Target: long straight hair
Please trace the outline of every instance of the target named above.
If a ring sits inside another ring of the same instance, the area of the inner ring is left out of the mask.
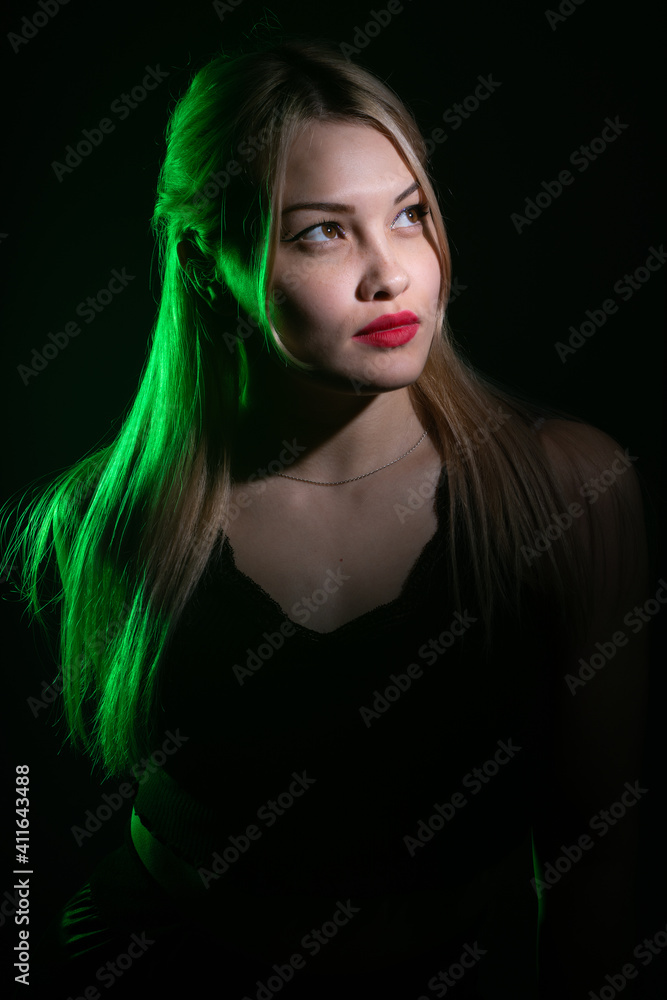
[[[490,638],[497,608],[508,602],[517,607],[528,567],[520,548],[533,541],[568,506],[550,472],[534,425],[536,413],[473,370],[456,348],[444,317],[451,280],[451,262],[443,220],[429,172],[424,141],[410,112],[387,86],[322,43],[291,42],[248,54],[215,57],[197,73],[171,114],[152,223],[158,245],[162,291],[146,362],[134,400],[114,441],[83,458],[39,493],[19,517],[3,557],[3,567],[21,561],[23,594],[37,619],[42,618],[44,573],[55,549],[59,572],[61,682],[68,737],[82,744],[108,775],[126,771],[149,747],[160,665],[167,643],[215,549],[224,541],[231,495],[231,463],[248,368],[242,308],[268,346],[293,367],[306,367],[286,351],[271,316],[270,291],[287,157],[293,139],[309,122],[346,121],[376,129],[389,138],[418,182],[431,209],[429,221],[442,277],[435,338],[423,372],[409,390],[415,408],[430,429],[450,478],[451,577],[456,591],[461,577],[460,554],[465,543],[479,608]],[[567,534],[531,567],[531,587],[551,596],[574,632],[582,620],[583,570]]]

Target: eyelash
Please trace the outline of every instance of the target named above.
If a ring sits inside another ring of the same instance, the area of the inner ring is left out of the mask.
[[[333,220],[325,219],[308,227],[294,236],[286,238],[282,238],[280,242],[295,242],[306,234],[323,226],[332,226],[336,227],[344,233],[341,225]],[[393,221],[392,227],[401,215],[412,210],[416,211],[419,217],[418,221],[430,214],[430,210],[426,202],[423,201],[409,206],[399,212]],[[320,242],[330,242],[328,241],[317,241]]]

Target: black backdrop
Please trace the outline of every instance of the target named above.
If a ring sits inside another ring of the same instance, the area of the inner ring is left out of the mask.
[[[471,360],[509,386],[582,417],[605,430],[634,455],[652,504],[659,512],[664,269],[639,271],[633,288],[627,282],[665,238],[657,190],[663,169],[656,103],[660,82],[656,16],[644,1],[613,8],[599,0],[564,1],[548,9],[540,2],[392,3],[390,18],[385,3],[277,3],[269,9],[254,0],[85,4],[26,0],[10,3],[2,33],[4,181],[0,220],[4,315],[1,372],[5,413],[3,500],[38,477],[57,472],[112,434],[137,384],[155,311],[155,268],[149,221],[168,111],[194,71],[221,46],[233,48],[262,20],[358,49],[349,55],[387,80],[411,107],[433,147],[432,163],[449,230],[458,290],[449,312],[455,334]],[[62,748],[54,712],[30,702],[55,675],[55,660],[16,602],[3,600],[3,787],[8,789],[15,763],[31,765],[32,929],[38,930],[119,838],[126,811],[117,814],[79,848],[70,830],[101,802],[101,786],[85,760]],[[662,742],[659,732],[665,693],[660,654],[665,612],[652,625],[655,667],[644,781],[654,791],[645,801],[640,889],[642,930],[651,936],[667,924],[667,907],[655,885],[665,873],[661,827]],[[0,839],[0,941],[16,943],[11,913],[13,819],[7,810]],[[76,311],[78,304],[107,286],[113,269],[134,277],[88,324]],[[563,361],[555,347],[612,299],[617,309]],[[77,319],[81,332],[34,374],[26,372],[49,339]],[[54,166],[106,117],[114,126],[67,172]],[[121,111],[117,99],[141,83],[149,67],[162,70],[162,81],[133,108]],[[659,530],[651,534],[651,586],[667,574]],[[481,79],[494,81],[476,110],[472,96]],[[611,142],[599,141],[608,120],[618,123]],[[646,975],[667,975],[667,954]],[[559,192],[555,180],[566,169],[573,180]]]

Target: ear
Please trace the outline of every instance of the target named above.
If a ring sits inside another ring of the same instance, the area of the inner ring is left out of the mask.
[[[219,311],[221,295],[220,296],[221,288],[216,284],[201,284],[193,268],[188,266],[192,260],[196,257],[197,252],[195,248],[188,239],[181,239],[177,245],[177,252],[180,266],[190,279],[197,292],[215,312]]]

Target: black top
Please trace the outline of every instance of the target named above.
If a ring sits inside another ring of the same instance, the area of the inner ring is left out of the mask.
[[[152,834],[197,867],[212,891],[221,885],[255,893],[315,893],[335,898],[423,890],[454,891],[528,841],[535,794],[539,784],[556,654],[548,613],[535,602],[520,624],[511,612],[501,616],[490,655],[483,652],[484,629],[478,607],[465,596],[458,614],[452,600],[448,566],[448,486],[444,473],[437,491],[438,530],[422,550],[398,597],[323,635],[292,621],[262,588],[236,568],[230,543],[213,559],[165,654],[157,746],[169,731],[184,741],[162,766],[142,779],[134,808]],[[336,567],[331,568],[329,589],[336,585]]]

